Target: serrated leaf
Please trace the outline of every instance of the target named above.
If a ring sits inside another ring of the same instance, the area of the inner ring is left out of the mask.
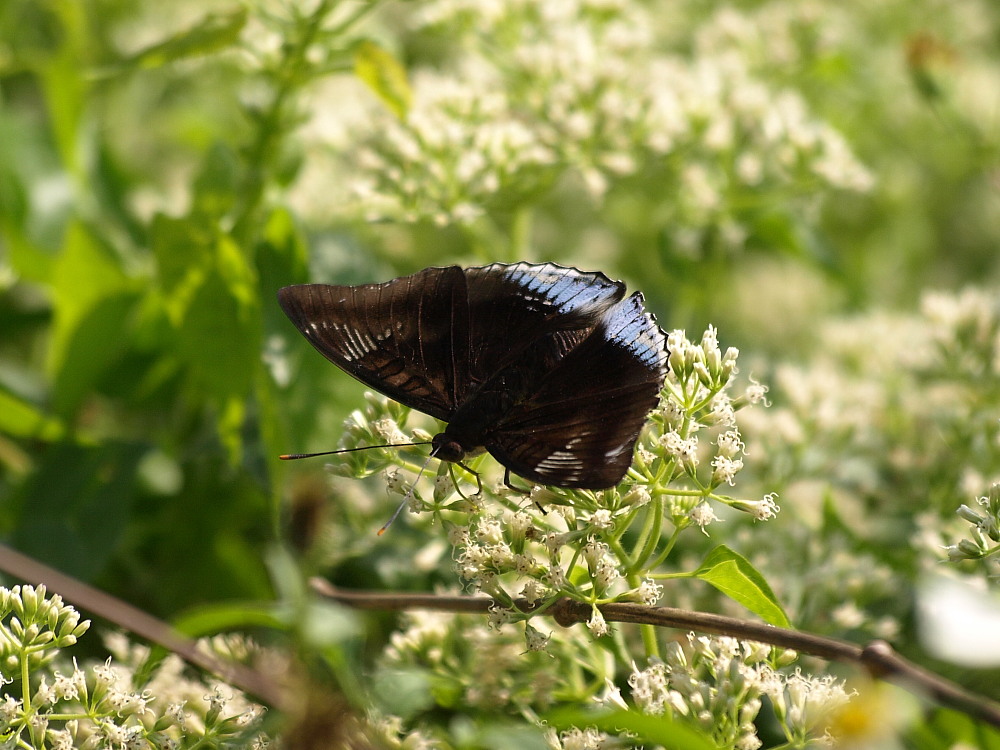
[[[371,41],[362,41],[354,49],[354,63],[355,73],[382,101],[400,120],[405,119],[410,107],[412,95],[405,68],[392,54]]]
[[[724,594],[756,614],[769,623],[781,627],[790,627],[790,623],[780,604],[764,578],[751,564],[746,558],[724,545],[719,545],[711,551],[693,575],[707,582]]]

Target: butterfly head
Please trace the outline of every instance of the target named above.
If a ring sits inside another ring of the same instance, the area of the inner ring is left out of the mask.
[[[446,433],[439,433],[433,437],[431,455],[443,461],[458,463],[462,461],[470,452],[465,449],[462,444]]]

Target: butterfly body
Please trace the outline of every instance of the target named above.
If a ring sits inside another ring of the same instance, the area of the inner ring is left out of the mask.
[[[628,469],[636,439],[649,411],[655,407],[667,368],[666,338],[644,306],[639,292],[625,299],[625,286],[602,275],[549,264],[516,263],[469,268],[432,268],[384,283],[353,286],[310,284],[281,288],[278,301],[291,320],[320,353],[360,381],[394,399],[448,423],[443,432],[433,438],[432,454],[443,460],[458,461],[484,448],[512,473],[543,484],[594,489],[615,485]]]

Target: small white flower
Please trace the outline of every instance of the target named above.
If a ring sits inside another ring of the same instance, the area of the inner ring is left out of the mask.
[[[551,634],[545,634],[538,630],[528,623],[525,623],[525,640],[528,651],[542,651],[547,647]]]
[[[612,514],[610,510],[602,508],[597,510],[591,515],[590,522],[593,527],[598,530],[603,530],[612,528],[614,524]]]
[[[567,532],[565,533],[554,533],[546,534],[542,540],[550,555],[556,554],[558,550],[565,546],[571,535]]]
[[[60,700],[65,699],[74,699],[78,697],[79,693],[79,682],[75,678],[75,674],[67,677],[56,671],[54,674],[54,682],[52,688],[53,693],[56,699]]]
[[[216,684],[212,692],[203,696],[204,700],[209,702],[211,710],[221,712],[232,697],[226,695],[221,684]]]
[[[373,427],[378,434],[386,443],[391,445],[406,444],[410,442],[406,435],[404,434],[395,420],[390,418],[383,418],[375,421]]]
[[[529,604],[533,604],[539,601],[547,595],[548,591],[544,585],[536,579],[532,578],[527,580],[521,590],[520,596]]]
[[[865,620],[865,613],[852,601],[848,601],[833,609],[830,616],[833,622],[842,628],[852,629],[861,626]]]
[[[752,377],[748,379],[750,383],[745,390],[744,397],[749,404],[754,405],[761,402],[766,406],[770,406],[769,402],[766,398],[768,387],[757,382]]]
[[[169,704],[166,708],[164,713],[168,717],[176,724],[181,731],[185,731],[187,717],[188,713],[184,710],[186,701],[178,701]]]
[[[646,505],[651,501],[651,495],[648,488],[644,485],[634,485],[621,499],[622,504],[626,506],[639,507]]]
[[[595,638],[607,635],[609,631],[609,627],[603,615],[597,607],[593,607],[591,617],[588,621],[587,626],[591,633]]]
[[[785,721],[790,729],[803,735],[822,729],[831,716],[846,705],[852,696],[832,674],[821,677],[803,675],[800,670],[785,679]]]
[[[593,572],[604,557],[609,554],[610,549],[606,543],[598,541],[594,538],[590,538],[581,550],[582,555]]]
[[[521,575],[526,576],[534,572],[538,567],[534,558],[529,555],[521,553],[517,553],[512,556],[510,566]]]
[[[503,532],[499,519],[495,518],[481,518],[475,528],[475,534],[478,540],[485,544],[499,544],[504,541]]]
[[[46,677],[42,676],[33,701],[35,704],[43,707],[49,706],[57,701],[57,694],[54,687],[48,685]]]
[[[630,710],[622,695],[621,691],[609,678],[605,678],[605,691],[594,699],[600,704],[612,708],[624,710]]]
[[[454,547],[463,547],[470,544],[471,540],[468,528],[463,526],[454,525],[447,528],[447,535],[449,543]]]
[[[738,431],[734,430],[728,430],[717,438],[716,443],[719,455],[732,458],[745,450],[745,446]]]
[[[489,608],[488,615],[488,628],[499,630],[505,624],[511,621],[511,611],[498,605],[493,605]]]
[[[22,701],[7,694],[0,703],[0,722],[10,722],[17,716],[21,709]]]
[[[677,431],[670,431],[662,436],[659,441],[667,453],[684,464],[691,466],[697,465],[698,461],[697,455],[698,443],[697,437],[692,437],[685,440]]]
[[[731,486],[734,485],[734,480],[735,476],[743,467],[743,461],[740,459],[733,459],[720,455],[716,455],[711,462],[714,470],[712,479],[714,484],[726,483]]]
[[[742,500],[737,500],[730,502],[731,506],[739,510],[750,513],[757,521],[765,521],[775,517],[780,510],[780,508],[775,501],[777,493],[768,493],[763,499],[758,501]]]
[[[622,577],[616,565],[607,559],[602,559],[598,564],[594,574],[594,581],[598,591],[605,592],[614,583]]]
[[[529,513],[521,511],[510,514],[507,525],[512,540],[523,540],[529,529],[533,527],[533,518]]]
[[[662,596],[663,586],[654,582],[653,580],[647,578],[643,580],[636,592],[639,600],[648,606],[653,606],[657,604]]]
[[[52,750],[70,750],[74,747],[73,736],[68,730],[62,729],[56,730],[54,729],[49,731],[48,736]]]
[[[706,502],[701,502],[689,512],[689,516],[694,523],[703,529],[708,525],[715,521],[719,520],[710,504]]]
[[[567,584],[565,573],[560,567],[552,566],[548,570],[544,576],[544,582],[553,589],[558,590],[563,589]]]
[[[405,495],[408,489],[408,485],[402,477],[401,472],[398,468],[393,467],[388,469],[383,473],[387,491],[391,494],[396,494]]]

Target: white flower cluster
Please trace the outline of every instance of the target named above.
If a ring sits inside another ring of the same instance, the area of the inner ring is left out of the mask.
[[[620,487],[598,492],[581,492],[552,487],[533,487],[527,499],[499,486],[479,495],[463,492],[446,473],[435,477],[433,499],[425,500],[409,479],[423,462],[411,464],[402,453],[384,453],[387,492],[408,495],[410,509],[428,519],[441,518],[446,524],[456,571],[471,589],[485,593],[510,606],[518,598],[533,606],[565,595],[595,607],[589,625],[595,637],[610,632],[596,605],[614,601],[657,603],[662,589],[650,579],[663,527],[650,530],[655,536],[634,551],[621,546],[622,534],[638,520],[660,518],[679,531],[692,524],[703,531],[718,519],[708,502],[715,501],[765,521],[779,511],[773,492],[760,501],[718,494],[718,489],[733,487],[744,462],[746,447],[736,422],[737,410],[762,401],[766,389],[753,381],[744,393],[731,397],[738,350],[720,348],[715,328],[709,327],[696,345],[678,330],[668,336],[671,368],[662,404],[651,416],[650,424],[637,446],[635,465]],[[382,397],[368,396],[369,408],[350,417],[351,440],[393,440],[405,436],[407,412],[396,410]],[[350,453],[343,458],[347,466],[335,472],[367,477],[375,462]],[[487,460],[476,471],[490,468]]]
[[[560,684],[560,674],[551,668],[552,655],[544,649],[552,634],[541,631],[542,621],[535,621],[540,627],[527,626],[522,636],[515,628],[494,629],[478,618],[442,613],[408,612],[405,618],[403,628],[392,635],[390,644],[383,653],[382,666],[388,669],[419,668],[447,679],[460,692],[465,705],[496,710],[499,706],[544,707],[552,703]],[[562,639],[561,649],[574,642],[574,636]],[[583,643],[583,635],[576,635],[577,642]]]
[[[21,738],[25,730],[46,741],[44,745],[55,748],[88,747],[142,748],[153,747],[170,748],[203,740],[210,735],[217,741],[266,741],[258,727],[262,709],[227,687],[217,686],[206,696],[204,682],[185,676],[182,659],[172,654],[163,659],[153,674],[144,678],[140,689],[134,680],[138,669],[149,667],[150,647],[131,645],[123,635],[108,636],[108,646],[115,658],[85,668],[52,652],[45,664],[34,659],[41,650],[34,646],[30,656],[11,647],[6,662],[19,672],[18,660],[30,660],[25,673],[35,685],[28,701],[5,694],[0,702],[0,733],[14,744],[27,747]],[[4,620],[13,610],[30,623],[38,616],[57,633],[71,624],[80,635],[79,615],[56,595],[46,596],[45,586],[22,586],[11,589],[0,588]],[[63,648],[73,645],[64,635],[57,639],[33,623],[29,627],[51,652],[60,640]],[[19,630],[12,623],[22,621],[16,615],[3,624],[6,633]],[[7,681],[0,675],[0,688]]]
[[[759,520],[770,519],[779,511],[772,492],[762,500],[737,499],[715,493],[721,486],[734,486],[737,474],[744,468],[745,445],[737,425],[737,411],[751,405],[765,402],[767,388],[752,380],[744,392],[736,396],[729,395],[733,378],[737,373],[738,350],[730,346],[724,353],[718,343],[716,328],[709,326],[697,344],[689,340],[684,331],[674,330],[668,336],[670,370],[665,388],[668,395],[655,414],[664,431],[653,438],[653,445],[640,445],[640,463],[656,468],[657,455],[674,463],[668,475],[678,478],[685,477],[698,492],[687,491],[674,496],[670,510],[676,520],[686,518],[703,529],[718,518],[704,499],[710,497],[738,510],[749,513]],[[700,434],[706,428],[715,429],[714,451],[710,453]],[[703,476],[699,469],[705,459],[711,468],[711,475]]]
[[[991,288],[958,291],[925,293],[918,313],[874,313],[829,322],[815,331],[817,356],[807,365],[778,365],[773,376],[775,407],[741,413],[740,432],[747,444],[753,446],[756,467],[781,494],[783,513],[792,513],[800,530],[786,526],[776,536],[740,534],[734,540],[764,574],[794,565],[807,572],[797,580],[768,576],[777,595],[800,628],[866,638],[909,638],[910,598],[898,594],[914,585],[914,572],[939,571],[943,558],[962,565],[956,571],[988,576],[997,570],[1000,509],[991,486],[1000,480],[1000,422],[997,418],[997,376],[1000,371],[1000,296]]]
[[[345,171],[353,175],[354,210],[369,219],[429,220],[439,224],[466,223],[493,209],[507,210],[537,196],[568,171],[578,176],[592,198],[599,203],[616,181],[641,175],[649,177],[648,194],[670,193],[674,244],[679,253],[697,254],[710,228],[727,247],[740,249],[748,233],[729,204],[734,189],[753,191],[811,185],[866,191],[873,180],[835,129],[812,116],[802,96],[759,81],[731,49],[721,55],[702,48],[694,59],[664,54],[669,42],[641,4],[568,0],[542,4],[521,0],[494,6],[457,0],[425,3],[409,18],[413,34],[450,38],[458,55],[412,72],[413,104],[404,119],[376,106],[365,116],[363,136],[340,144],[352,162]],[[335,106],[345,109],[340,95]],[[318,161],[315,168],[331,170]]]
[[[606,733],[591,727],[586,728],[573,728],[559,732],[550,728],[545,731],[545,739],[547,746],[551,750],[603,750],[604,748],[618,746],[618,742],[613,739]]]
[[[976,504],[980,507],[972,507],[964,504],[959,507],[957,513],[960,518],[970,524],[972,528],[967,531],[968,536],[962,539],[956,544],[948,545],[945,549],[948,559],[954,562],[965,560],[987,560],[988,569],[995,577],[1000,568],[1000,509],[1000,483],[994,483],[990,488],[988,495],[977,498]]]
[[[449,536],[455,547],[456,568],[463,579],[476,589],[505,600],[513,596],[511,589],[532,603],[542,598],[572,591],[581,596],[604,599],[615,597],[631,600],[648,600],[652,595],[647,582],[632,589],[625,585],[617,559],[607,544],[599,539],[599,534],[612,533],[629,506],[581,508],[551,505],[549,525],[560,516],[568,527],[566,531],[541,533],[539,519],[524,510],[506,511],[500,516],[481,515],[473,519],[469,528],[453,527]]]
[[[753,750],[761,746],[754,722],[766,695],[775,707],[775,712],[788,738],[801,742],[822,737],[830,722],[850,698],[842,683],[830,678],[813,678],[802,675],[798,670],[787,676],[774,670],[772,663],[787,664],[796,658],[793,652],[773,653],[770,646],[723,637],[689,635],[686,641],[669,643],[663,661],[654,662],[644,670],[634,668],[629,680],[632,697],[639,709],[648,714],[685,717],[702,727],[722,746]]]
[[[935,292],[927,293],[922,300],[922,312],[930,323],[932,339],[953,372],[966,374],[971,377],[996,378],[1000,373],[1000,298],[995,289],[968,288],[956,294]]]

